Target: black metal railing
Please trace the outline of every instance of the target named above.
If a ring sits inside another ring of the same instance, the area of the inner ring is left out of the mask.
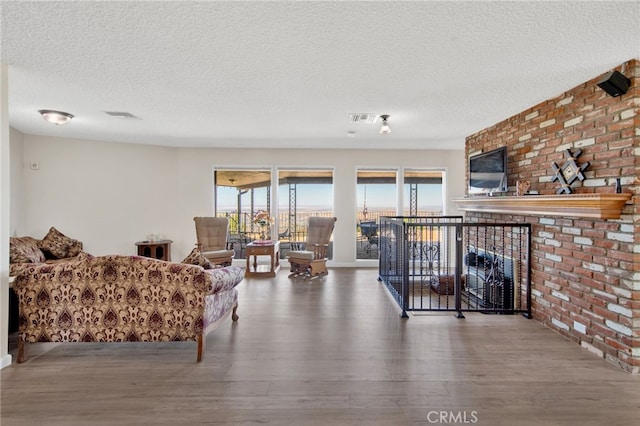
[[[406,317],[408,311],[455,311],[462,318],[464,310],[491,313],[521,313],[531,317],[530,250],[530,224],[493,224],[463,223],[461,216],[443,216],[439,217],[384,217],[380,219],[380,238],[379,279],[383,282],[402,309],[402,316]]]

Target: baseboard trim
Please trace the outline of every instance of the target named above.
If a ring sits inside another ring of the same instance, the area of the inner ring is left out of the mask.
[[[0,369],[2,369],[12,364],[12,356],[9,354],[7,354],[0,359]]]

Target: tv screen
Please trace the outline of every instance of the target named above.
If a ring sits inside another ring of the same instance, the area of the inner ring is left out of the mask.
[[[507,154],[506,147],[502,147],[491,151],[475,155],[469,158],[469,187],[468,192],[470,195],[477,194],[485,194],[490,195],[494,193],[500,193],[507,192],[508,188],[507,181]]]

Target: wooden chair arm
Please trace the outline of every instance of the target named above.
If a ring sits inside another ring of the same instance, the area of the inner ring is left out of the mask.
[[[328,249],[329,244],[314,244],[313,250],[314,254],[314,259],[322,259],[326,258],[326,254]]]

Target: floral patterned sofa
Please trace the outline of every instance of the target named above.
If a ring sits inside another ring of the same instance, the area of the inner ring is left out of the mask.
[[[144,342],[197,341],[197,360],[201,362],[206,334],[230,315],[237,321],[237,291],[234,287],[243,280],[244,270],[236,265],[210,270],[197,265],[169,262],[136,256],[113,255],[97,257],[82,253],[74,260],[53,264],[34,264],[25,268],[17,275],[13,285],[19,300],[19,324],[18,363],[26,361],[28,344],[38,342]]]
[[[72,260],[82,252],[83,246],[82,242],[68,237],[60,232],[55,227],[51,227],[47,234],[41,240],[28,236],[10,238],[9,263],[10,268],[9,272],[10,276],[16,276],[24,269],[35,264],[48,263],[57,263]]]

